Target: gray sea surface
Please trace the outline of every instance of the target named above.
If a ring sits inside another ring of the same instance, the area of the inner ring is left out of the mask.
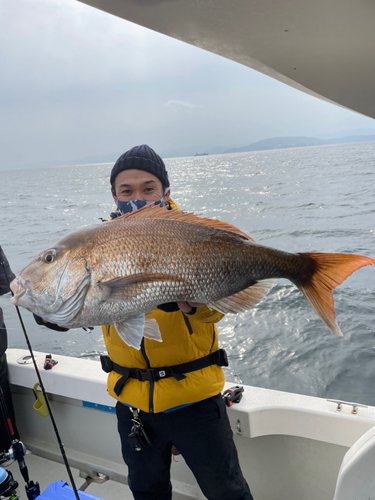
[[[166,160],[172,188],[172,197],[181,208],[232,223],[249,234],[259,243],[292,252],[333,252],[356,253],[375,257],[375,143],[366,143],[170,159]],[[337,320],[344,334],[343,338],[333,336],[317,316],[298,289],[286,280],[280,280],[262,302],[252,310],[239,315],[228,315],[219,323],[220,343],[229,353],[230,367],[225,371],[228,380],[266,388],[327,398],[335,398],[375,405],[375,267],[365,267],[349,278],[334,292]],[[16,274],[41,251],[76,229],[98,223],[100,218],[107,218],[114,206],[109,187],[109,176],[112,164],[96,164],[52,168],[0,171],[0,242]],[[59,333],[37,326],[30,312],[23,309],[22,314],[33,348],[42,352],[96,359],[105,349],[99,326],[89,333],[82,329]],[[7,327],[10,347],[25,348],[26,344],[15,309],[9,302],[10,295],[0,297]]]

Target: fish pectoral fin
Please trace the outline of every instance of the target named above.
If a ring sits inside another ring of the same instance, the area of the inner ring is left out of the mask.
[[[137,317],[129,319],[123,322],[118,322],[114,324],[116,330],[121,339],[129,346],[139,350],[141,345],[145,323],[145,317],[146,316],[142,315]]]
[[[209,304],[209,307],[225,314],[230,313],[236,313],[243,312],[253,307],[261,301],[265,297],[272,287],[274,283],[274,280],[264,280],[256,283],[248,288],[237,293]]]
[[[130,318],[123,322],[118,322],[114,325],[118,334],[123,341],[129,346],[139,350],[140,348],[143,337],[161,342],[162,341],[158,323],[153,319],[147,318],[143,315],[132,318]]]
[[[160,342],[162,342],[162,339],[160,331],[159,326],[156,320],[152,318],[146,318],[145,321],[144,331],[143,333],[144,337],[153,340]]]
[[[150,283],[161,282],[179,282],[185,284],[189,283],[187,281],[175,276],[168,275],[160,273],[150,273],[144,272],[122,277],[118,277],[107,281],[97,283],[97,286],[102,288],[107,287],[106,300],[122,301],[136,297],[142,293],[146,286],[150,285]]]

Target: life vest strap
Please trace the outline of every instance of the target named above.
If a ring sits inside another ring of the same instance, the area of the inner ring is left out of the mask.
[[[224,349],[219,349],[213,353],[198,359],[185,363],[168,367],[152,368],[147,369],[129,368],[114,363],[109,356],[100,356],[101,365],[103,370],[107,373],[113,371],[123,376],[117,382],[114,388],[115,395],[119,396],[124,385],[128,378],[134,378],[140,381],[156,381],[167,378],[172,377],[179,381],[186,378],[185,374],[194,371],[202,369],[215,364],[222,366],[228,366],[228,360],[227,355]]]

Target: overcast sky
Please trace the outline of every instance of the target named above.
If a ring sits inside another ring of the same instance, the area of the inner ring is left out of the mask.
[[[176,151],[204,151],[216,146],[241,146],[269,137],[291,135],[313,136],[348,129],[375,129],[375,121],[309,96],[238,64],[96,10],[74,0],[0,0],[0,167],[70,159],[105,154],[117,156],[134,145],[146,142],[165,157]]]

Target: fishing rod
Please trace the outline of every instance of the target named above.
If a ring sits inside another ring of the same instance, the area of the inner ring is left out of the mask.
[[[8,435],[11,445],[9,451],[0,453],[0,464],[1,464],[10,460],[17,460],[21,474],[24,479],[26,484],[25,489],[28,500],[35,500],[40,494],[39,482],[30,481],[27,467],[23,457],[26,455],[26,449],[23,443],[17,439],[8,411],[4,394],[2,389],[0,386],[0,403],[1,409],[6,425]],[[12,474],[8,471],[3,471],[6,472],[7,480],[2,482],[0,485],[0,496],[4,495],[12,500],[19,500],[16,491],[18,484],[13,478]]]
[[[0,407],[3,418],[4,421],[6,425],[5,425],[9,441],[11,443],[16,437],[10,417],[8,413],[5,397],[2,388],[0,384]],[[3,451],[5,450],[0,450]]]
[[[18,306],[15,305],[17,312],[25,338],[32,360],[37,377],[48,409],[52,424],[63,460],[67,471],[76,500],[80,500],[73,476],[66,456],[64,446],[60,437],[59,433],[53,414],[50,404],[36,361],[22,317]],[[10,281],[6,271],[5,264],[4,262],[0,262],[3,268],[10,289]],[[21,466],[19,461],[19,465],[22,474]],[[12,296],[14,296],[12,289],[11,291]],[[23,467],[27,469],[26,464]],[[17,461],[19,459],[16,457]],[[23,464],[24,462],[22,458]]]

